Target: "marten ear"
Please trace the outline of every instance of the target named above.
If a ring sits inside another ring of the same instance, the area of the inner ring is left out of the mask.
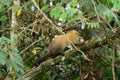
[[[77,35],[79,35],[79,33],[75,30],[73,30],[71,31]]]

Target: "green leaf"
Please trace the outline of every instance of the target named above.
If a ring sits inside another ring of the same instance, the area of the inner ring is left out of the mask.
[[[104,61],[102,59],[100,62],[96,64],[96,67],[99,67],[103,65],[104,63]]]
[[[6,63],[7,71],[9,71],[12,65],[12,62],[10,58],[9,61],[8,59]]]
[[[75,80],[81,80],[79,75]]]
[[[60,17],[60,18],[64,23],[67,17],[67,13],[65,12],[66,13],[62,13]]]
[[[53,8],[50,12],[50,17],[53,18],[54,14],[54,10]]]
[[[11,40],[8,38],[4,36],[1,37],[9,43],[11,43]]]
[[[77,10],[77,11],[80,15],[84,15],[83,14],[81,10]]]
[[[19,67],[16,62],[17,61],[12,61],[12,64],[15,71],[19,72],[20,71]]]
[[[63,8],[61,5],[57,5],[55,8],[50,11],[50,17],[53,18],[58,19],[60,16],[60,14]]]
[[[72,16],[76,13],[77,9],[71,8],[67,10],[68,16],[72,17],[70,16]]]
[[[0,6],[0,12],[3,14],[7,12],[5,8],[1,5]]]
[[[120,20],[118,20],[117,23],[120,27]]]
[[[13,67],[16,72],[19,72],[20,70],[20,73],[24,66],[23,65],[23,64],[21,56],[17,53],[15,53],[19,51],[16,49],[12,49],[12,54],[11,52],[12,56],[10,56],[10,59],[12,62]]]
[[[49,10],[47,9],[51,6],[47,5],[44,5],[42,8],[42,10]]]
[[[118,2],[117,5],[116,5],[118,10],[120,10],[120,2]]]
[[[8,41],[6,42],[11,43],[11,40],[8,38],[4,36],[3,35],[0,39],[0,44],[3,43],[5,42],[3,41]]]
[[[2,0],[1,4],[5,5],[10,6],[10,5],[12,2],[12,0]]]
[[[1,51],[0,54],[0,64],[4,65],[6,62],[7,56],[9,56],[5,53]]]
[[[41,0],[36,0],[37,4],[39,4]]]
[[[17,53],[19,52],[17,48],[12,48],[12,52]],[[18,55],[17,54],[17,56],[18,56]]]
[[[9,58],[13,59],[11,60],[15,62],[20,66],[23,67],[23,62],[21,57],[20,54],[17,53],[17,49],[12,49],[12,56]]]
[[[8,20],[8,17],[4,16],[1,16],[0,19],[0,21],[4,21]]]
[[[98,22],[89,22],[87,23],[88,27],[89,28],[99,28],[100,26]]]
[[[47,2],[47,0],[43,0],[43,4],[46,4]]]
[[[73,18],[67,21],[67,24],[71,24],[77,23],[78,20],[81,20],[79,17],[77,18]],[[76,24],[76,25],[77,25],[78,24]]]
[[[59,10],[56,9],[55,13],[54,14],[54,18],[57,19],[59,18],[60,14]]]
[[[72,5],[73,7],[77,6],[78,3],[77,0],[72,0]]]

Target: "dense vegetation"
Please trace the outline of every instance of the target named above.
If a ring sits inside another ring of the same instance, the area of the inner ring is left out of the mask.
[[[4,0],[0,0],[0,80],[4,80],[17,79],[22,79],[28,78],[38,80],[119,80],[120,78],[120,37],[119,33],[120,19],[120,0],[19,0]],[[49,61],[42,65],[37,68],[33,68],[34,66],[34,62],[40,57],[47,53],[49,44],[56,34],[57,35],[63,34],[77,28],[80,33],[80,35],[85,41],[85,45],[73,49],[72,51],[70,50],[65,51],[66,55],[61,57],[56,58],[49,62]],[[88,57],[91,61],[85,60],[83,54]],[[49,64],[55,62],[54,66]],[[65,60],[61,61],[59,60],[65,58]],[[8,76],[11,75],[12,77]]]

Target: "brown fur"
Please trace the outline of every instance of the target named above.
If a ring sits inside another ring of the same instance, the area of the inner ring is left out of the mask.
[[[38,65],[47,59],[49,58],[47,57],[55,57],[59,55],[63,55],[63,51],[65,47],[67,47],[70,43],[70,41],[75,44],[79,44],[79,33],[77,31],[73,30],[68,33],[64,35],[60,35],[54,38],[54,40],[50,43],[49,48],[49,50],[47,54],[46,54],[42,57],[38,59],[35,63],[36,68],[38,66],[40,66]]]

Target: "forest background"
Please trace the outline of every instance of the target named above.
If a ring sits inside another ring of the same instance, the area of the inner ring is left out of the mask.
[[[120,0],[0,0],[0,80],[30,80],[85,80],[120,80],[120,23]],[[36,68],[34,66],[34,62],[43,55],[47,53],[49,44],[56,34],[57,35],[66,33],[73,29],[77,29],[80,33],[80,37],[85,40],[85,44],[82,46],[76,47],[72,50],[70,49],[64,52],[66,54],[63,56],[59,56],[53,59],[49,59],[42,64]]]

